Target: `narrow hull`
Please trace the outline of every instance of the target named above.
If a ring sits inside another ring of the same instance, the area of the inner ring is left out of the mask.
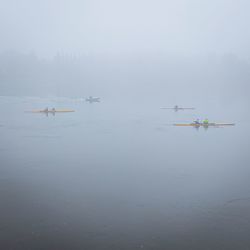
[[[172,124],[175,126],[185,126],[183,127],[188,126],[197,127],[204,126],[202,127],[217,126],[233,126],[236,124],[232,123],[214,123],[202,124],[204,123],[198,124],[192,123],[190,124]]]
[[[73,110],[57,110],[53,111],[51,110],[47,111],[41,110],[35,110],[31,111],[27,111],[25,112],[32,113],[61,113],[76,112]]]
[[[196,108],[170,108],[166,107],[162,107],[159,109],[164,109],[177,110],[193,110]]]

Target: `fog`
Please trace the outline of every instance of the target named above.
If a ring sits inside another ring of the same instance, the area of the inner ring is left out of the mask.
[[[192,55],[212,53],[234,53],[245,57],[249,52],[248,46],[250,37],[250,31],[246,28],[249,21],[248,11],[250,3],[246,0],[240,0],[236,2],[231,0],[206,1],[188,0],[166,1],[157,0],[153,2],[139,0],[117,1],[113,0],[103,1],[98,0],[90,1],[73,0],[73,1],[60,0],[48,1],[50,0],[39,1],[25,0],[21,1],[15,0],[5,1],[1,0],[1,51],[15,48],[19,50],[28,52],[33,51],[44,57],[51,57],[57,52],[63,52],[77,54],[111,54],[149,52],[168,53],[182,55]]]
[[[5,250],[48,249],[99,249],[165,249],[206,249],[221,250],[250,248],[249,232],[250,228],[249,138],[250,59],[249,2],[224,0],[201,1],[195,0],[160,1],[118,1],[110,0],[104,1],[56,0],[52,1],[11,0],[0,2],[0,168],[0,248]],[[191,125],[196,118],[202,121],[209,118],[209,127],[202,124],[195,126]]]

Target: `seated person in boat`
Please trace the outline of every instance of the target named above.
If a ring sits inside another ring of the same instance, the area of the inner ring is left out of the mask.
[[[209,124],[209,120],[206,118],[203,122],[203,124],[208,125]]]
[[[196,119],[194,122],[195,125],[200,125],[200,123],[199,119]]]

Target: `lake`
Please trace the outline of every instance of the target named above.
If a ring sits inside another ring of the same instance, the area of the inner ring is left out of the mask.
[[[134,249],[209,250],[250,249],[250,181],[249,131],[247,111],[238,108],[230,109],[212,101],[210,106],[203,105],[195,110],[184,111],[160,110],[158,103],[138,104],[112,102],[112,100],[103,100],[99,103],[90,104],[83,101],[64,98],[12,97],[1,96],[0,101],[0,193],[1,200],[0,212],[0,241],[1,249],[58,249],[87,250]],[[190,122],[194,119],[207,117],[217,122],[234,122],[237,126],[220,128],[208,128],[176,127],[171,124],[178,122]],[[47,107],[75,109],[75,113],[51,114],[36,114],[23,112],[35,109],[43,109]]]

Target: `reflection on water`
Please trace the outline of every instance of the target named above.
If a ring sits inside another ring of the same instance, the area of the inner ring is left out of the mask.
[[[238,116],[237,126],[224,129],[182,128],[169,125],[177,121],[191,121],[197,116],[190,112],[183,114],[173,112],[166,114],[158,111],[158,107],[144,110],[136,107],[119,107],[103,103],[94,106],[83,103],[72,103],[71,109],[76,109],[75,113],[48,116],[33,114],[24,114],[24,110],[40,108],[51,104],[39,99],[39,108],[35,98],[29,99],[1,98],[0,141],[0,195],[1,199],[0,228],[0,241],[4,249],[224,249],[246,249],[250,247],[248,234],[250,230],[249,173],[249,132],[245,124],[241,124]],[[4,109],[8,102],[8,112]],[[65,108],[63,101],[60,108]]]

